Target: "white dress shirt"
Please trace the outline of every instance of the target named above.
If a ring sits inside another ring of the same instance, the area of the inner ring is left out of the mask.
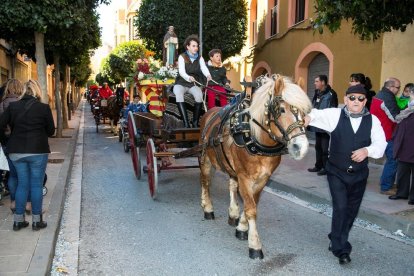
[[[190,75],[188,75],[185,69],[185,63],[184,58],[180,55],[178,59],[178,64],[179,72],[180,76],[188,82],[190,82]],[[201,56],[199,61],[201,70],[205,77],[211,76],[210,75],[210,73],[207,67],[203,58]],[[191,62],[195,62],[193,61],[195,60],[190,58]]]
[[[329,108],[321,110],[314,109],[309,113],[310,121],[309,125],[322,129],[330,133],[334,131],[338,124],[342,110],[342,108]],[[375,115],[371,115],[372,117],[371,140],[371,145],[366,148],[368,152],[368,157],[377,159],[382,157],[386,148],[387,144],[384,131],[379,120]],[[350,120],[354,133],[356,133],[361,123],[363,117],[355,118],[350,117]]]

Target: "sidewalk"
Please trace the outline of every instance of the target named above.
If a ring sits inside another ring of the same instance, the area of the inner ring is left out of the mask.
[[[403,233],[414,238],[414,205],[408,205],[408,200],[390,200],[387,195],[380,194],[379,181],[382,172],[383,166],[371,163],[369,165],[370,173],[367,186],[358,217],[362,219],[376,224],[392,233],[401,229]],[[288,155],[282,157],[282,161],[280,165],[272,176],[268,185],[273,188],[290,193],[303,200],[313,203],[331,204],[331,199],[329,191],[328,182],[326,176],[319,176],[315,173],[308,172],[307,168],[314,167],[315,159],[315,151],[313,146],[310,146],[309,150],[305,158],[299,161],[294,160]]]
[[[81,114],[82,109],[77,109],[69,122],[69,129],[64,129],[63,134],[64,138],[49,138],[49,143],[51,150],[47,167],[48,180],[46,185],[48,192],[43,201],[44,219],[48,224],[47,228],[39,231],[32,231],[31,226],[31,216],[27,216],[26,220],[30,222],[29,227],[16,232],[12,231],[13,219],[13,215],[10,210],[9,205],[9,197],[5,197],[2,201],[4,203],[0,208],[0,275],[49,275],[54,253],[54,249],[57,237],[64,204],[66,189],[66,184],[69,178],[76,142]],[[56,117],[55,112],[52,113]]]

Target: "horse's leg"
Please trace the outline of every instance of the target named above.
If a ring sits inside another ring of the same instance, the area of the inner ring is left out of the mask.
[[[235,236],[240,240],[247,240],[248,238],[248,233],[249,227],[248,222],[245,215],[245,212],[243,211],[239,220],[239,222],[236,228]]]
[[[256,223],[257,209],[257,204],[259,203],[254,200],[260,196],[256,194],[261,192],[264,185],[262,185],[263,179],[258,183],[248,178],[243,177],[239,177],[239,187],[240,193],[243,199],[244,207],[244,211],[246,218],[248,222],[248,235],[249,253],[249,257],[253,259],[259,258],[263,259],[262,245],[260,239],[257,229]]]
[[[240,211],[238,202],[237,198],[238,184],[237,180],[231,177],[230,176],[229,185],[230,198],[229,213],[228,224],[232,226],[237,226],[237,225],[239,221]]]
[[[201,190],[201,207],[203,208],[204,214],[204,218],[208,220],[216,218],[214,217],[213,206],[210,197],[210,185],[211,181],[212,165],[210,160],[207,155],[204,155],[204,156],[200,158],[204,158],[204,162],[200,165],[200,169],[201,173],[200,172]]]

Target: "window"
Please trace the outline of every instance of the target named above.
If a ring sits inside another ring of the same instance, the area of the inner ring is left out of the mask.
[[[250,7],[250,42],[251,46],[257,44],[258,36],[257,16],[257,0],[252,0]]]
[[[8,77],[9,73],[7,69],[3,67],[0,67],[0,85],[4,83],[8,80]]]
[[[305,0],[295,0],[295,21],[294,23],[296,24],[304,20],[305,18]]]
[[[271,10],[271,36],[277,34],[278,30],[277,31],[278,23],[278,0],[274,0],[274,6]]]
[[[258,44],[257,43],[258,32],[257,29],[257,20],[256,20],[252,22],[252,45]]]

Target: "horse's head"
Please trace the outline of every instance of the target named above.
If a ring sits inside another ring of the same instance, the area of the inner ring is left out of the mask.
[[[262,78],[262,85],[254,94],[252,103],[250,107],[250,112],[252,120],[257,122],[253,125],[252,129],[258,139],[267,144],[273,140],[273,143],[281,143],[285,144],[290,155],[295,159],[302,159],[305,155],[308,149],[308,141],[305,134],[304,122],[304,118],[311,108],[311,103],[307,95],[299,85],[292,82],[289,78],[278,75],[275,75],[270,78],[266,77]]]

